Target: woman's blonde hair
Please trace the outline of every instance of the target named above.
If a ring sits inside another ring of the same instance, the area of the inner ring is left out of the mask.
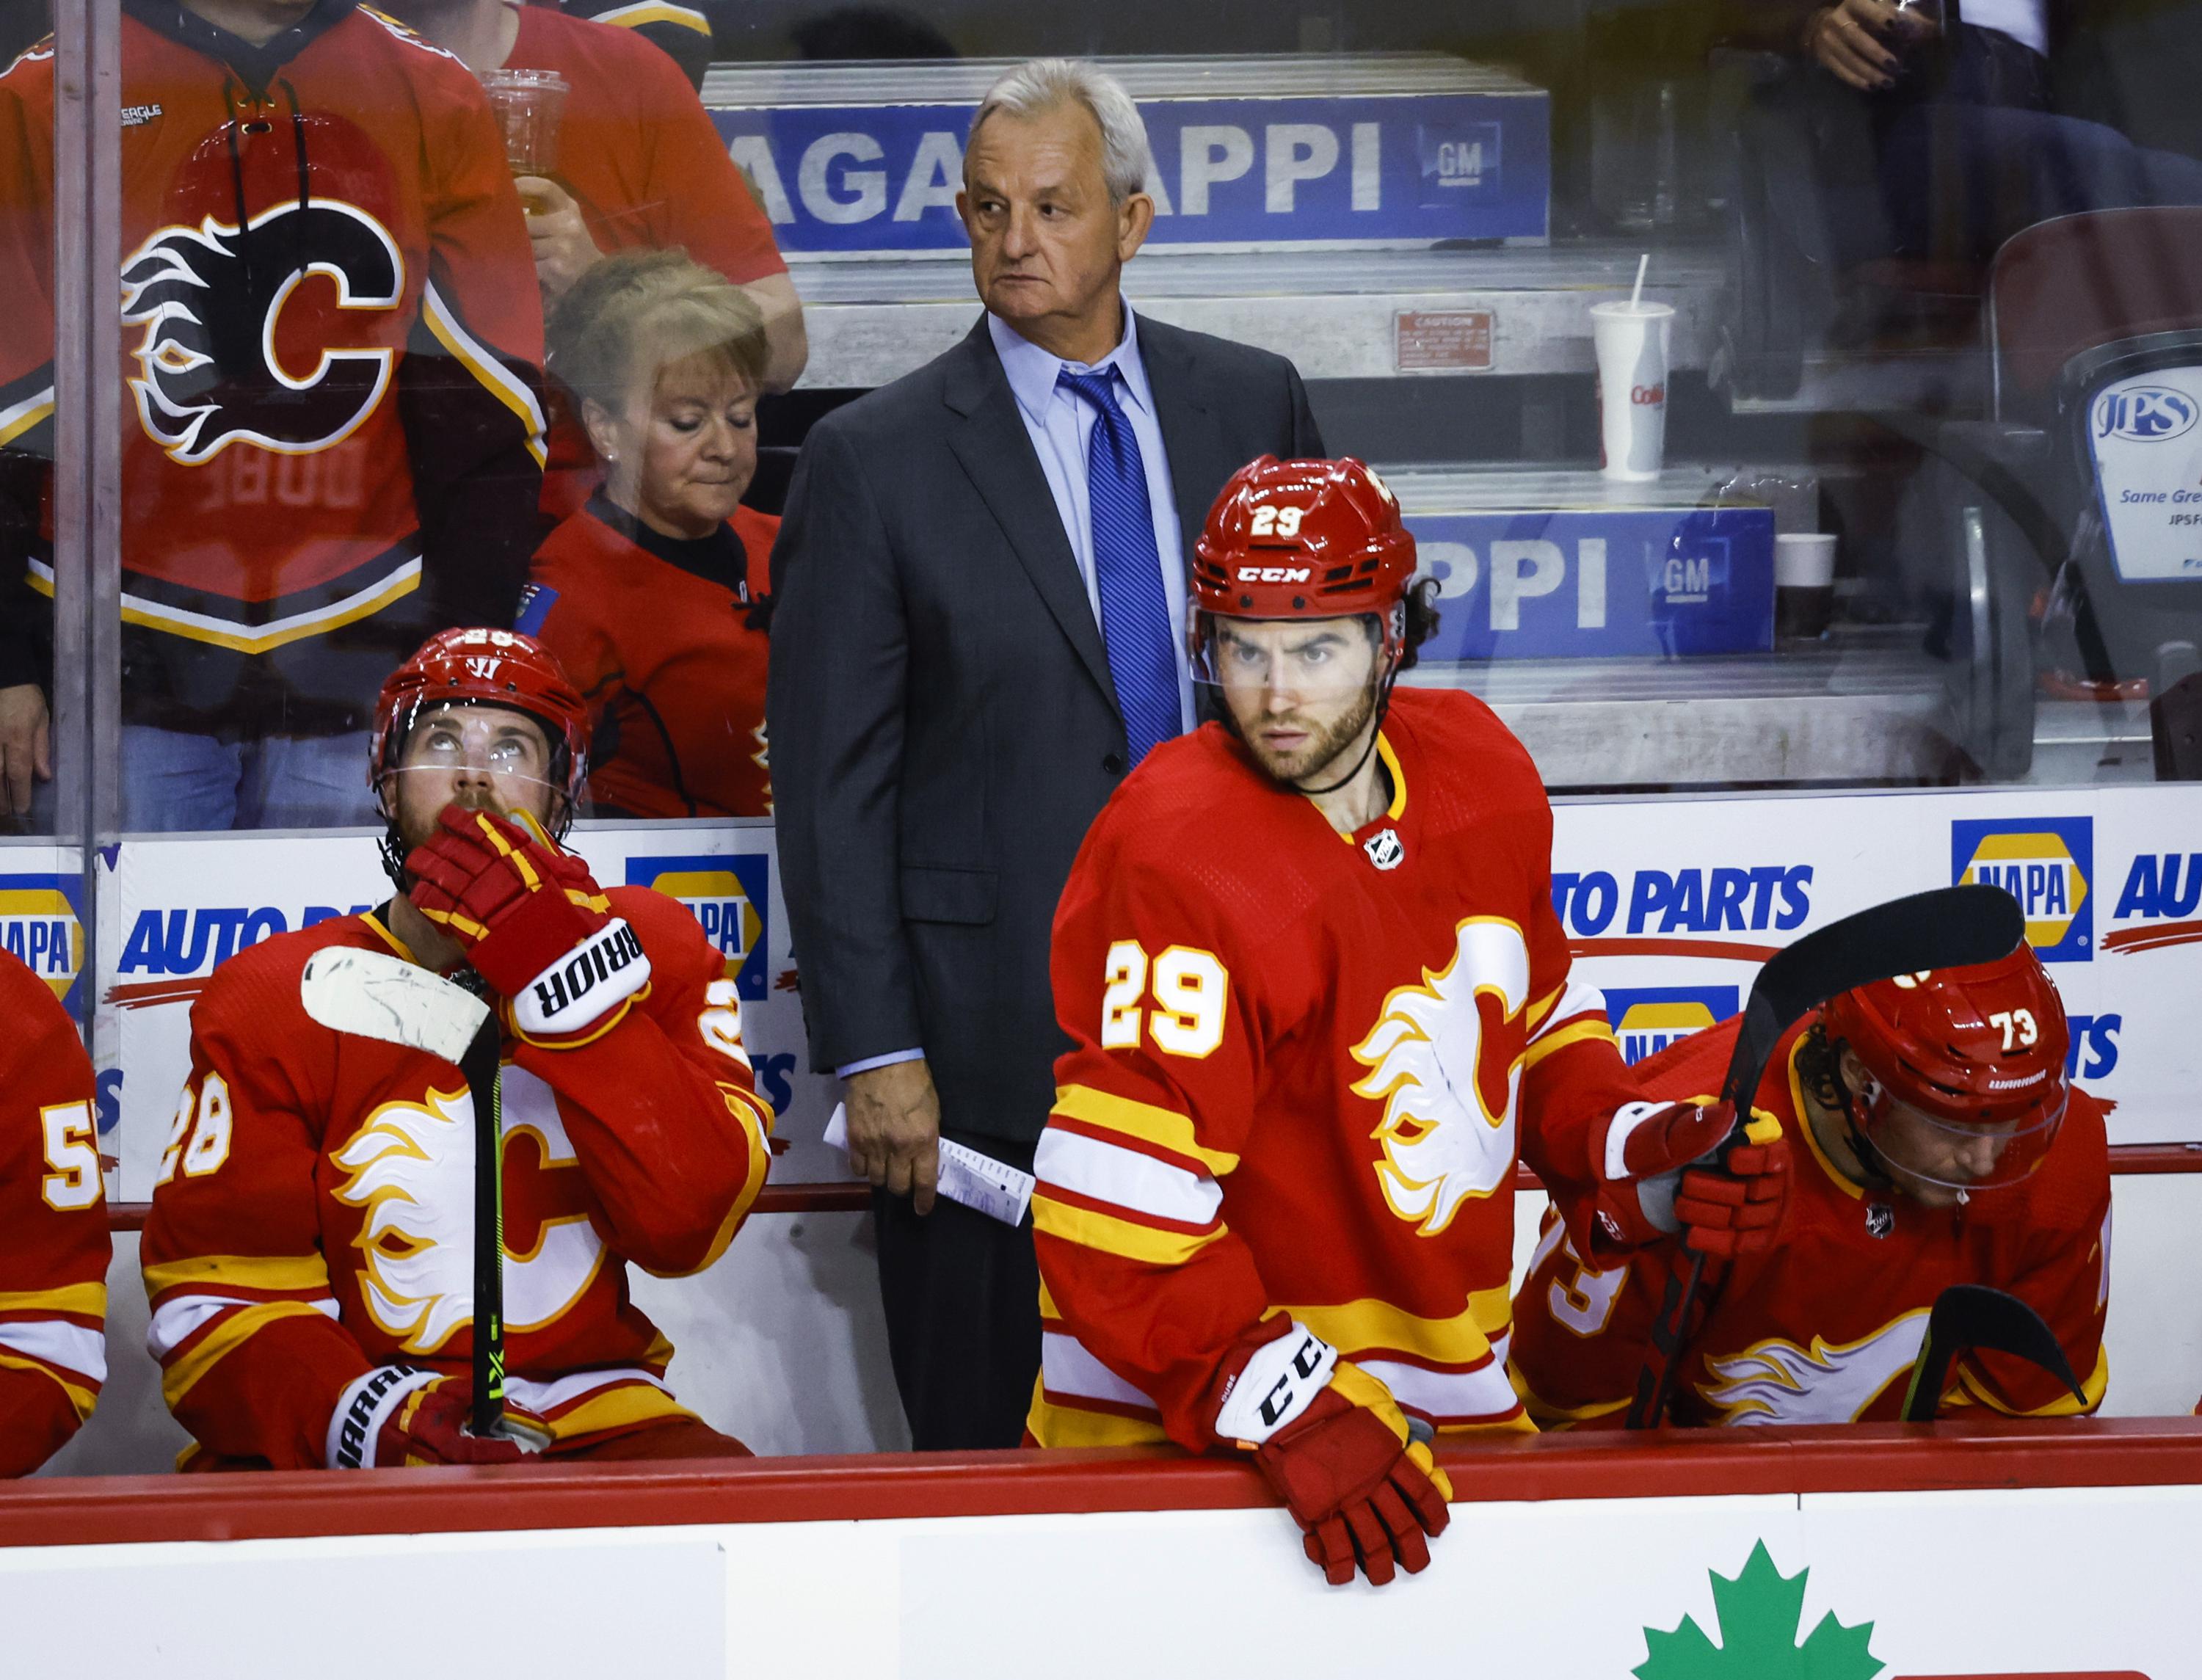
[[[691,259],[683,249],[616,252],[590,266],[556,306],[547,325],[550,370],[579,399],[593,400],[615,415],[622,412],[631,394],[652,389],[659,368],[698,355],[710,356],[757,391],[762,387],[768,352],[763,316],[757,304],[735,283]]]

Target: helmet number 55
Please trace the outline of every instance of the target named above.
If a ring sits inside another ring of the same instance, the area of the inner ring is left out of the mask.
[[[1198,1058],[1210,1055],[1222,1045],[1228,1005],[1228,976],[1219,959],[1209,951],[1172,945],[1151,959],[1137,940],[1117,940],[1110,946],[1105,963],[1100,1042],[1104,1049],[1133,1049],[1139,1046],[1143,1030],[1160,1050],[1173,1055]],[[1151,1011],[1141,1005],[1151,994],[1154,1007]]]
[[[2030,1047],[2040,1040],[2040,1029],[2031,1010],[2021,1008],[1990,1014],[1987,1018],[1990,1025],[2000,1029],[2003,1035],[2002,1050],[2007,1053],[2018,1047]]]

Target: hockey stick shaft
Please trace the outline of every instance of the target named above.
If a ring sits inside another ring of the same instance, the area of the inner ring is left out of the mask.
[[[503,1314],[501,1024],[493,1011],[481,1026],[462,1059],[461,1069],[467,1080],[475,1121],[475,1198],[474,1217],[472,1432],[480,1437],[501,1434],[504,1397],[504,1323]]]
[[[1775,1045],[1798,1021],[1841,993],[1898,975],[1991,962],[2017,948],[2025,936],[2024,916],[2011,895],[1994,887],[1962,886],[1923,893],[1879,905],[1828,925],[1781,951],[1766,963],[1752,984],[1720,1095],[1737,1111],[1738,1123],[1719,1148],[1721,1164],[1742,1141],[1744,1124]],[[1704,1255],[1693,1253],[1686,1279],[1671,1274],[1625,1424],[1631,1429],[1656,1426],[1664,1419],[1672,1376],[1683,1358],[1687,1328],[1704,1275]]]

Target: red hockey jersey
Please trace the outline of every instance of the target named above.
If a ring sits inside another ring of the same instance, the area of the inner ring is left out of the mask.
[[[392,1362],[464,1374],[471,1356],[474,1140],[471,1099],[456,1068],[433,1056],[330,1031],[303,1012],[299,984],[307,958],[331,945],[407,952],[375,916],[340,917],[249,947],[219,969],[192,1011],[192,1067],[160,1166],[141,1254],[153,1312],[148,1342],[162,1362],[168,1404],[204,1450],[227,1462],[319,1467],[333,1406],[344,1386],[374,1365]],[[645,888],[613,888],[607,896],[639,935],[653,966],[650,988],[614,1028],[587,1044],[555,1051],[509,1038],[503,1088],[508,1399],[545,1420],[559,1449],[684,1413],[662,1382],[673,1347],[628,1299],[627,1262],[668,1276],[700,1271],[723,1253],[767,1176],[770,1109],[754,1093],[733,981],[685,910]]]
[[[559,526],[535,557],[532,586],[515,626],[548,645],[589,703],[591,727],[589,787],[598,810],[646,817],[760,816],[772,814],[765,716],[768,640],[757,608],[769,589],[768,561],[780,520],[744,507],[714,537],[689,541],[663,537],[599,497]]]
[[[1936,1296],[1952,1283],[1980,1283],[2007,1290],[2034,1307],[2057,1334],[2088,1396],[2084,1407],[2047,1372],[1999,1354],[1965,1354],[1940,1402],[1945,1414],[1975,1405],[2011,1415],[2055,1416],[2095,1409],[2109,1376],[2101,1341],[2110,1286],[2111,1197],[2104,1111],[2076,1088],[2052,1150],[2023,1187],[1952,1210],[1930,1210],[1898,1194],[1867,1192],[1837,1171],[1805,1124],[1796,1056],[1809,1023],[1797,1028],[1769,1061],[1755,1105],[1778,1117],[1792,1141],[1793,1182],[1777,1246],[1737,1262],[1723,1281],[1710,1270],[1710,1305],[1674,1378],[1674,1418],[1685,1424],[1817,1424],[1897,1419]],[[1619,1423],[1628,1406],[1675,1254],[1666,1244],[1604,1271],[1587,1267],[1550,1212],[1516,1307],[1515,1376],[1533,1416],[1541,1423]],[[1717,1091],[1739,1025],[1736,1018],[1690,1037],[1636,1067],[1649,1099],[1679,1100]]]
[[[1505,1375],[1515,1166],[1518,1149],[1555,1182],[1587,1182],[1591,1124],[1636,1095],[1595,993],[1570,979],[1569,946],[1551,905],[1549,807],[1529,756],[1483,704],[1460,693],[1399,690],[1379,746],[1394,794],[1387,811],[1351,837],[1334,831],[1311,801],[1273,784],[1216,724],[1157,748],[1104,807],[1081,849],[1057,912],[1051,965],[1059,1021],[1075,1045],[1057,1064],[1058,1098],[1038,1148],[1034,1227],[1043,1284],[1043,1367],[1027,1427],[1043,1446],[1081,1446],[1173,1439],[1196,1451],[1210,1447],[1202,1399],[1233,1340],[1270,1312],[1288,1312],[1385,1383],[1404,1409],[1445,1429],[1527,1426]]]
[[[505,622],[523,579],[543,454],[541,308],[527,237],[486,97],[462,64],[353,0],[320,0],[296,27],[256,49],[169,0],[124,0],[121,27],[123,602],[133,701],[159,699],[185,727],[258,701],[262,721],[312,730],[362,727],[382,675],[429,630],[452,622]],[[53,56],[41,46],[0,76],[0,289],[10,314],[0,345],[0,444],[49,455],[53,393]],[[32,587],[52,592],[50,567],[32,560]]]
[[[103,1329],[110,1247],[96,1132],[93,1071],[77,1031],[50,988],[17,958],[0,952],[0,1477],[21,1476],[37,1468],[72,1436],[93,1408],[107,1369]]]

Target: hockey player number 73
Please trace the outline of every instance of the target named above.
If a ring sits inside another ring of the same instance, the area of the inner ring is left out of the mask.
[[[1140,1044],[1143,1029],[1159,1049],[1175,1056],[1200,1058],[1213,1053],[1222,1042],[1228,1002],[1228,976],[1219,959],[1207,950],[1173,945],[1151,959],[1137,940],[1114,941],[1107,954],[1099,1043],[1104,1049],[1133,1049]],[[1151,990],[1155,1008],[1150,1012],[1142,1006]]]

